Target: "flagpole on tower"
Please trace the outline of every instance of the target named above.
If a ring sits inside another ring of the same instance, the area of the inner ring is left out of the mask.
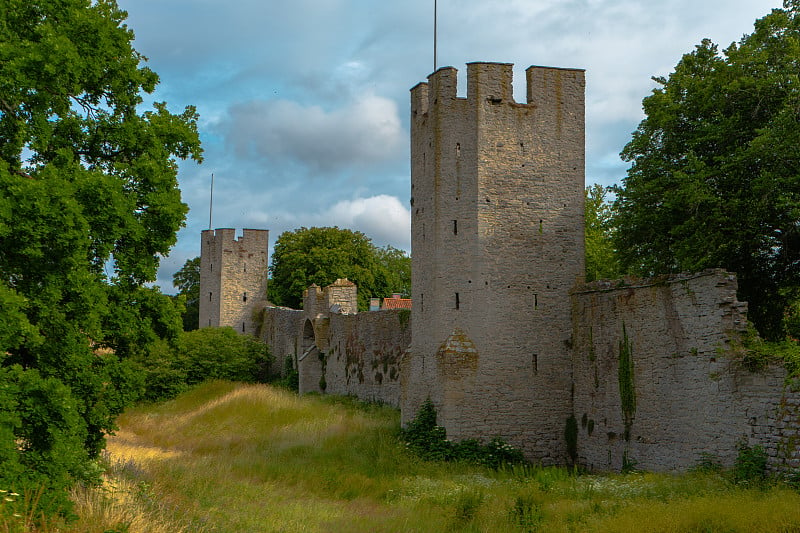
[[[433,43],[433,71],[435,72],[437,68],[437,0],[434,0],[434,20]]]
[[[213,193],[214,179],[214,175],[212,172],[211,177],[210,199],[209,210],[209,230],[213,229],[212,228],[212,221],[213,199]]]

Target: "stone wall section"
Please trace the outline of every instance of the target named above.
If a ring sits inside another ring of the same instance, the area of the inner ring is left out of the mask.
[[[244,229],[241,237],[237,239],[235,230],[228,228],[202,231],[201,240],[201,266],[199,323],[200,327],[214,327],[229,326],[242,333],[256,335],[254,314],[266,304],[268,253],[268,230]]]
[[[440,69],[411,91],[412,155],[412,278],[414,329],[410,354],[403,366],[402,419],[408,423],[426,397],[432,400],[451,439],[501,437],[546,462],[564,462],[563,424],[570,412],[570,309],[568,292],[583,271],[584,98],[584,71],[531,66],[527,71],[527,104],[515,103],[512,93],[512,64],[474,63],[468,65],[466,98],[456,97],[456,68]]]
[[[303,352],[303,329],[306,318],[303,311],[270,306],[265,308],[261,314],[259,326],[256,332],[258,337],[264,341],[269,347],[274,360],[272,372],[276,374],[283,372],[287,358],[291,359],[293,367],[297,369],[298,359]]]
[[[797,462],[797,407],[800,397],[784,387],[786,372],[782,367],[770,367],[758,373],[742,367],[740,336],[746,326],[746,304],[736,301],[736,276],[718,269],[701,273],[656,280],[604,281],[582,286],[573,293],[574,319],[573,357],[574,414],[578,422],[578,462],[590,469],[615,470],[628,466],[654,471],[684,470],[709,457],[729,467],[737,456],[737,442],[765,445],[773,467]],[[632,379],[620,370],[626,363],[625,351],[629,354]],[[633,402],[624,400],[625,389],[633,391]]]
[[[258,333],[269,347],[276,360],[276,372],[284,368],[286,358],[290,357],[299,373],[299,393],[304,394],[312,392],[332,394],[353,395],[361,399],[399,406],[400,388],[400,360],[409,347],[411,334],[410,312],[406,310],[387,310],[356,314],[357,287],[349,280],[339,280],[324,289],[312,284],[304,293],[304,310],[297,310],[275,307],[265,307]]]
[[[399,407],[400,389],[400,378],[399,363],[410,343],[411,332],[410,315],[406,310],[383,310],[355,315],[330,314],[327,332],[325,358],[325,371],[326,393],[353,395],[363,400],[376,401]]]

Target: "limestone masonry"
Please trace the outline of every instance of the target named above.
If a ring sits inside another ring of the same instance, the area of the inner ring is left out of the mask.
[[[528,68],[526,103],[515,103],[512,93],[512,64],[472,63],[468,65],[466,98],[457,97],[456,68],[442,68],[411,90],[412,308],[356,313],[356,286],[343,279],[324,289],[313,285],[305,292],[303,311],[272,307],[266,301],[267,231],[246,230],[238,241],[230,229],[202,232],[200,326],[228,326],[262,337],[276,357],[276,371],[288,359],[300,373],[300,392],[347,394],[400,406],[404,424],[413,418],[420,404],[430,397],[437,409],[438,419],[452,439],[500,437],[523,450],[530,459],[545,464],[579,464],[591,469],[620,469],[625,463],[649,470],[685,470],[710,457],[731,466],[739,443],[764,445],[773,468],[783,470],[800,468],[800,394],[786,384],[786,370],[774,365],[755,373],[743,367],[740,337],[746,326],[746,304],[736,301],[736,276],[719,270],[653,280],[617,280],[583,284],[584,264],[584,70],[541,67]]]

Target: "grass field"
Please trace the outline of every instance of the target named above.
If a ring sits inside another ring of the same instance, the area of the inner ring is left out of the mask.
[[[106,489],[75,492],[80,520],[64,531],[99,532],[381,532],[494,531],[701,532],[800,532],[800,492],[777,485],[741,488],[717,473],[695,473],[679,476],[636,474],[603,476],[575,475],[558,468],[519,468],[499,472],[469,465],[424,462],[410,455],[397,437],[399,418],[397,410],[331,397],[298,397],[289,392],[268,386],[212,382],[197,388],[171,402],[131,409],[119,419],[120,430],[108,443],[110,467]]]

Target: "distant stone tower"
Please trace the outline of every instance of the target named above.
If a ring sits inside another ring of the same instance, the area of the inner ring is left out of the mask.
[[[570,347],[572,327],[569,291],[584,271],[584,70],[536,67],[527,69],[527,104],[514,103],[512,92],[512,64],[470,63],[467,72],[467,98],[457,98],[457,69],[445,67],[411,90],[412,320],[412,344],[403,367],[402,414],[404,423],[413,418],[421,403],[430,398],[438,408],[439,422],[453,439],[502,437],[544,463],[565,462],[564,426],[572,411]]]
[[[199,321],[200,327],[214,327],[229,326],[242,333],[255,334],[253,319],[253,311],[266,304],[268,253],[268,230],[244,229],[242,237],[236,240],[236,229],[226,229],[206,230],[202,231],[201,252],[200,298]]]

